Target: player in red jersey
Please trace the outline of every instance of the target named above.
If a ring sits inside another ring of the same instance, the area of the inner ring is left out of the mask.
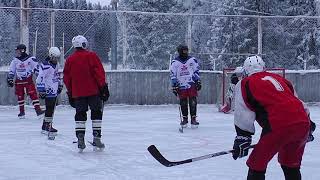
[[[66,87],[70,105],[76,109],[75,120],[76,125],[75,129],[78,140],[78,144],[79,152],[82,152],[86,147],[85,142],[85,138],[87,115],[87,110],[91,109],[92,131],[93,139],[92,143],[94,147],[101,150],[105,148],[104,144],[101,140],[101,136],[103,109],[104,102],[106,102],[110,96],[107,82],[105,76],[105,71],[100,59],[95,52],[87,50],[88,46],[88,41],[83,35],[77,35],[72,40],[72,44],[75,49],[75,51],[67,58],[63,72],[64,76],[63,80]]]
[[[247,180],[264,180],[267,166],[269,161],[278,153],[278,160],[284,173],[286,180],[301,180],[300,167],[302,158],[306,142],[314,140],[312,134],[315,129],[315,125],[308,116],[309,111],[304,105],[302,101],[296,96],[292,84],[286,79],[279,75],[265,71],[265,62],[258,56],[251,56],[246,59],[244,63],[244,71],[248,76],[240,81],[235,88],[235,109],[234,120],[237,136],[235,137],[233,149],[234,149],[233,156],[234,160],[248,155],[248,150],[251,143],[251,137],[255,132],[254,121],[257,121],[262,128],[261,136],[249,157],[247,164],[249,168]]]

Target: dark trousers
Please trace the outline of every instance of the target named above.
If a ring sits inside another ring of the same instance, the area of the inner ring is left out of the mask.
[[[82,138],[85,133],[85,129],[86,131],[85,125],[87,118],[87,112],[89,107],[91,111],[92,128],[94,137],[101,137],[101,133],[102,115],[102,102],[99,96],[95,95],[96,96],[80,97],[75,99],[76,114],[75,117],[76,126],[75,131],[76,131],[76,135],[78,138],[80,133]]]
[[[53,117],[53,114],[55,109],[57,97],[52,97],[48,98],[45,98],[45,106],[46,108],[45,113],[45,117]]]
[[[188,97],[180,99],[180,104],[183,117],[186,118],[188,117],[188,107],[189,105],[190,113],[191,118],[196,117],[197,113],[197,97]]]

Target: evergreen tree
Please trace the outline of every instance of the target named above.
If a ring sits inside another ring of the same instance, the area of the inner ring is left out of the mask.
[[[126,26],[128,47],[129,51],[129,58],[127,62],[130,68],[145,69],[167,69],[169,66],[170,54],[175,53],[177,44],[186,43],[185,40],[187,29],[185,16],[175,16],[151,14],[129,13],[126,17],[127,27]],[[135,11],[158,12],[170,12],[178,3],[174,0],[149,1],[125,0],[120,2],[120,8]]]

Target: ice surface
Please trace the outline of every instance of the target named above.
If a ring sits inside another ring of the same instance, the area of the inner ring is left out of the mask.
[[[36,117],[35,113],[31,107],[26,107],[26,119],[22,120],[17,118],[18,108],[13,106],[0,106],[0,180],[97,180],[199,180],[217,179],[222,180],[241,180],[246,179],[247,168],[245,164],[246,158],[234,161],[230,154],[174,167],[164,167],[159,163],[148,153],[147,148],[150,144],[155,144],[163,155],[171,161],[181,160],[231,149],[235,134],[233,124],[233,114],[218,113],[215,105],[198,105],[198,117],[200,124],[198,129],[186,128],[183,134],[179,133],[179,111],[177,105],[144,106],[114,105],[106,106],[104,110],[102,139],[106,145],[105,152],[94,152],[88,142],[87,147],[82,154],[78,153],[76,145],[72,143],[75,139],[74,124],[74,109],[68,106],[58,106],[55,114],[53,126],[59,130],[57,137],[52,142],[40,133],[42,123]],[[302,176],[304,180],[320,180],[319,170],[320,160],[319,156],[320,150],[320,129],[320,109],[317,105],[310,107],[312,119],[317,123],[318,127],[315,133],[315,141],[307,145],[302,166]],[[284,179],[281,169],[274,157],[267,170],[266,180],[279,180]],[[87,123],[86,140],[92,140],[91,122],[90,119]],[[253,142],[256,142],[260,132],[258,131]]]

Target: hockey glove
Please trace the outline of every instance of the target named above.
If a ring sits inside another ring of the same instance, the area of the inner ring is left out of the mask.
[[[57,94],[61,94],[61,93],[63,89],[63,85],[61,83],[58,87],[57,92]]]
[[[197,91],[200,91],[202,87],[201,82],[199,79],[198,81],[194,82],[196,83],[196,87]]]
[[[8,77],[7,79],[7,83],[8,87],[13,87],[14,86],[14,82],[13,79]]]
[[[232,155],[235,161],[237,158],[241,158],[244,157],[248,155],[249,150],[252,140],[251,141],[251,136],[238,136],[240,135],[236,136],[234,142]]]
[[[312,142],[314,139],[313,132],[314,132],[316,128],[316,124],[312,121],[310,119],[310,124],[311,122],[310,127],[309,135],[307,139],[307,142]]]
[[[105,102],[108,101],[110,95],[108,87],[108,84],[105,84],[100,90],[100,96],[101,100]]]
[[[179,87],[177,86],[173,86],[172,89],[173,94],[176,96],[178,95]]]
[[[41,99],[45,99],[46,95],[46,92],[45,91],[41,91],[39,92],[39,96]]]
[[[75,100],[72,96],[72,93],[71,92],[67,92],[69,103],[71,107],[76,108],[75,105]]]

